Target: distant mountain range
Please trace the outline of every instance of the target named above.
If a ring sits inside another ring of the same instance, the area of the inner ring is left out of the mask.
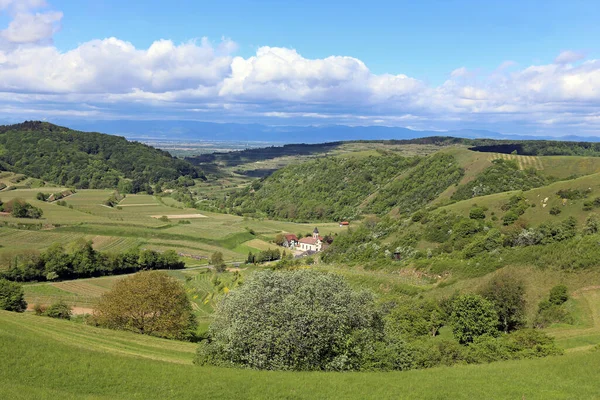
[[[68,121],[55,121],[73,129],[106,133],[124,136],[130,139],[146,140],[151,139],[158,140],[201,141],[205,140],[214,141],[220,141],[288,143],[317,143],[337,141],[358,140],[411,139],[432,136],[448,136],[466,138],[479,138],[525,140],[534,140],[538,139],[553,140],[580,141],[600,142],[600,137],[565,136],[561,137],[521,135],[514,135],[485,130],[474,130],[470,129],[442,131],[420,131],[399,127],[369,126],[352,127],[342,125],[320,126],[271,126],[256,124],[219,123],[188,121],[141,121],[133,120],[91,121],[72,120]]]

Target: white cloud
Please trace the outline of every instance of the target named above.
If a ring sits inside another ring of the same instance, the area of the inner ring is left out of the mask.
[[[138,50],[130,43],[113,38],[84,43],[76,49],[62,54],[53,46],[21,47],[0,57],[0,85],[0,90],[48,93],[99,93],[108,96],[116,94],[157,93],[198,89],[202,87],[212,87],[216,92],[216,87],[230,72],[231,57],[227,55],[217,55],[212,45],[204,38],[201,43],[191,42],[175,45],[172,41],[162,40],[155,42],[146,50]]]
[[[452,71],[450,75],[453,78],[469,76],[469,72],[466,67],[461,67]]]
[[[24,13],[18,13],[10,23],[7,29],[0,31],[0,37],[13,44],[36,43],[51,39],[55,33],[60,29],[59,24],[63,16],[62,12],[48,12],[46,13],[38,13],[34,14]]]
[[[0,49],[12,48],[19,45],[49,43],[54,35],[60,28],[60,23],[64,14],[54,11],[36,12],[34,11],[48,6],[45,0],[0,0],[0,11],[6,11],[11,15],[12,19],[7,28],[0,31]]]
[[[23,12],[48,6],[46,0],[0,0],[0,11],[4,10],[8,10],[12,12]]]
[[[146,113],[152,115],[213,115],[223,120],[242,116],[246,117],[328,121],[332,123],[359,124],[370,123],[400,125],[421,123],[429,129],[469,122],[490,124],[516,121],[523,126],[545,129],[549,126],[573,127],[586,132],[600,127],[600,60],[582,61],[581,54],[572,51],[560,53],[554,63],[518,68],[513,62],[505,62],[488,75],[461,67],[451,72],[448,81],[435,87],[403,74],[375,74],[359,58],[334,56],[318,59],[306,58],[294,49],[264,46],[258,49],[255,55],[247,58],[234,56],[238,44],[226,38],[215,44],[205,38],[177,44],[169,40],[157,40],[145,49],[137,48],[131,43],[115,38],[89,41],[69,51],[61,52],[50,43],[63,16],[58,12],[33,13],[47,4],[39,0],[10,1],[0,0],[0,9],[8,10],[13,19],[0,34],[5,46],[0,42],[0,110],[23,108],[29,118],[33,110],[40,110],[40,118],[46,113],[84,116]]]
[[[570,64],[581,60],[585,58],[585,54],[581,52],[569,50],[560,53],[556,58],[554,62],[557,64]]]

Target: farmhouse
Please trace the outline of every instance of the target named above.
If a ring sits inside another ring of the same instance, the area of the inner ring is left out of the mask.
[[[293,234],[288,234],[284,235],[284,240],[282,245],[285,247],[290,248],[295,248],[298,244],[299,241],[298,240],[297,236]]]
[[[340,227],[347,227],[351,224],[347,221],[341,221],[339,224]]]
[[[303,251],[312,251],[316,252],[320,251],[323,247],[323,238],[319,234],[318,228],[315,228],[311,237],[303,238],[299,240],[299,249]]]

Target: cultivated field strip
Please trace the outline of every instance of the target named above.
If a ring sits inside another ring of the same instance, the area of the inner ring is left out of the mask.
[[[92,284],[87,281],[80,281],[68,281],[57,283],[53,283],[52,286],[56,287],[62,290],[73,293],[78,295],[90,297],[99,297],[109,289]]]
[[[118,253],[126,251],[130,249],[139,247],[145,242],[140,239],[128,237],[108,237],[104,236],[104,238],[109,238],[110,240],[103,241],[98,244],[94,238],[94,246],[97,250],[105,252],[109,252]]]
[[[491,153],[488,160],[492,161],[498,159],[511,160],[516,161],[518,165],[521,170],[532,168],[539,170],[543,170],[544,168],[543,163],[540,157],[532,156],[523,156],[511,154]]]
[[[50,246],[51,244],[56,243],[66,244],[81,238],[81,235],[76,233],[56,233],[44,231],[28,231],[26,230],[0,229],[0,244],[6,247],[13,247],[20,248],[24,247],[38,249]]]

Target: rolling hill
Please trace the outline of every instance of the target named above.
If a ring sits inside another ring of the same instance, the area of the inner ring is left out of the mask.
[[[527,190],[548,185],[554,182],[600,172],[600,156],[531,156],[473,151],[459,141],[442,138],[426,138],[409,145],[382,144],[375,150],[356,150],[352,152],[322,156],[316,159],[299,159],[278,169],[270,175],[254,181],[251,185],[239,187],[211,197],[202,203],[202,208],[213,211],[296,221],[337,221],[347,219],[357,219],[368,214],[382,216],[390,212],[405,216],[425,206],[450,203],[493,194],[517,190]],[[263,153],[255,148],[239,154],[233,153],[225,163],[231,162],[238,168],[247,164],[254,164],[260,155],[270,159],[272,152]],[[408,155],[405,146],[422,146],[422,150]],[[581,150],[580,144],[574,144],[574,150],[567,146],[567,152]],[[311,154],[308,148],[300,147],[308,152],[299,154]],[[348,143],[336,145],[338,150]],[[431,148],[431,143],[437,143],[437,148]],[[322,149],[311,146],[316,152]],[[203,157],[213,161],[217,158]]]
[[[174,158],[168,153],[137,142],[131,142],[122,137],[96,133],[87,133],[75,131],[48,123],[31,121],[20,124],[0,127],[0,169],[23,174],[61,185],[83,189],[117,188],[120,183],[130,182],[128,191],[135,192],[146,189],[149,184],[172,181],[182,176],[188,176],[192,178],[203,177],[202,172],[188,162]]]

